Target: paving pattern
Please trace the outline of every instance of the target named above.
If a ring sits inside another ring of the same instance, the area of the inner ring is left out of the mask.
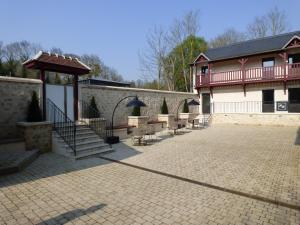
[[[105,160],[97,158],[73,161],[58,155],[49,153],[42,155],[31,165],[23,171],[17,174],[0,177],[0,224],[39,224],[148,224],[224,224],[228,225],[239,224],[300,224],[300,211],[220,191],[161,175],[156,174]],[[203,147],[203,137],[209,138],[211,134],[222,133],[227,130],[222,127],[214,127],[201,131],[197,131],[172,138],[168,138],[141,150],[125,147],[108,156],[149,166],[176,174],[181,170],[181,175],[185,174],[189,176],[190,172],[183,170],[189,170],[196,162],[190,163],[184,159],[199,159],[198,164],[204,163],[209,164],[215,160],[220,160],[213,151],[213,144],[207,139],[207,147]],[[272,157],[280,167],[282,174],[289,172],[289,177],[284,176],[284,182],[272,183],[273,187],[268,190],[285,190],[286,186],[295,188],[299,183],[299,157],[294,151],[299,150],[299,146],[293,147],[292,143],[278,141],[286,150],[286,154],[277,155],[278,151]],[[221,173],[216,162],[209,167],[211,173],[199,171],[198,180],[206,173],[211,177],[209,182],[218,182],[217,175],[225,183],[223,176],[227,176],[228,171],[240,172],[247,175],[245,171],[236,171],[242,167],[238,165],[240,160],[245,163],[244,156],[237,154],[230,156],[233,152],[222,153],[224,160],[223,173]],[[169,151],[167,145],[175,141],[186,154],[176,155],[177,147],[170,146],[174,152],[173,157],[168,159],[182,169],[175,169],[169,161],[160,165],[166,158]],[[267,139],[267,135],[261,136],[259,131],[251,127],[247,128],[235,127],[241,131],[235,133],[243,136],[247,135],[240,130],[251,133],[252,129],[263,142]],[[199,136],[197,148],[202,154],[191,153],[192,144],[187,145],[185,140],[192,139]],[[271,154],[263,153],[268,156],[262,156],[255,151],[251,154],[257,157],[257,163],[268,161]],[[251,186],[247,190],[255,189],[255,185],[260,181],[250,181],[243,186]],[[290,180],[294,176],[294,184],[289,186],[285,180]],[[221,141],[226,140],[231,135],[225,132]],[[231,181],[242,186],[232,174]],[[200,157],[204,152],[203,148],[207,148],[205,160]],[[293,133],[290,129],[285,129],[286,137]],[[262,166],[257,166],[255,170],[259,176]],[[240,146],[246,141],[242,138],[233,138],[240,141]],[[265,175],[266,182],[265,187],[272,179]],[[270,176],[274,175],[274,169],[269,168]],[[224,143],[222,151],[229,151]],[[299,188],[294,196],[298,199]],[[161,159],[155,155],[162,152]],[[246,169],[249,170],[250,166],[245,164]],[[230,162],[237,163],[230,166]],[[271,133],[276,133],[272,128]],[[193,171],[198,171],[199,166]],[[258,147],[263,144],[257,143]],[[246,150],[241,150],[246,154]],[[279,160],[280,156],[284,158]]]
[[[121,160],[125,162],[151,169],[168,173],[222,187],[280,201],[291,204],[300,206],[300,135],[298,127],[246,126],[228,125],[226,126],[215,126],[200,130],[195,130],[189,133],[171,138],[166,138],[158,143],[149,146],[133,147],[128,139],[124,144],[119,144],[117,151],[105,156],[109,158]],[[135,155],[132,157],[127,157],[131,155]]]

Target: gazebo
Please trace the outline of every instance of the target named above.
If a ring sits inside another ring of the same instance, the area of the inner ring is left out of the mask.
[[[23,64],[27,69],[31,69],[40,70],[40,78],[43,84],[42,89],[42,105],[43,115],[44,121],[46,118],[46,90],[45,75],[45,71],[62,73],[64,74],[68,74],[73,76],[73,97],[74,119],[75,121],[78,120],[78,77],[81,75],[88,74],[91,69],[77,58],[70,57],[61,55],[48,53],[46,52],[40,51],[32,58],[27,60]]]

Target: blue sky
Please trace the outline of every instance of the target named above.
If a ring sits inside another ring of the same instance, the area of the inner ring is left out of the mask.
[[[168,27],[176,17],[181,17],[187,12],[194,9],[200,10],[200,19],[201,29],[199,34],[208,40],[219,34],[229,27],[233,27],[242,32],[255,16],[262,15],[275,6],[285,11],[288,17],[291,30],[300,30],[300,0],[253,0],[249,1],[228,0],[224,1],[210,0],[122,0],[43,0],[0,0],[0,39],[5,43],[22,40],[26,40],[41,44],[44,48],[59,47],[65,51],[77,54],[91,53],[98,54],[106,64],[115,68],[128,80],[134,80],[139,78],[139,68],[138,51],[146,48],[146,36],[150,29],[157,25]]]

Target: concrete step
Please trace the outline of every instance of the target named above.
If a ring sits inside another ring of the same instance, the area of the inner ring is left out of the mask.
[[[97,149],[92,149],[87,151],[77,152],[76,156],[73,158],[77,159],[81,159],[91,157],[105,153],[107,153],[113,151],[113,148],[109,147],[105,147],[107,148]]]
[[[97,138],[90,138],[86,139],[83,141],[76,140],[76,149],[79,148],[83,147],[88,146],[99,143],[100,144],[104,144],[104,140],[99,138],[99,137]],[[69,147],[66,143],[65,147],[67,148]]]
[[[39,150],[31,150],[29,151],[22,151],[6,152],[6,154],[1,154],[0,161],[0,175],[4,175],[13,173],[21,171],[23,169],[31,163],[37,158],[39,154]]]
[[[95,142],[97,143],[92,143],[81,146],[77,146],[79,147],[76,146],[76,153],[77,152],[85,151],[93,149],[99,149],[104,148],[108,146],[109,146],[109,145],[103,142],[102,143],[100,142]],[[66,147],[67,151],[72,152],[74,151],[68,146]]]
[[[18,138],[14,138],[12,139],[5,139],[0,141],[0,151],[9,151],[20,150],[24,150],[24,152],[26,148],[25,145],[25,141],[22,139]]]

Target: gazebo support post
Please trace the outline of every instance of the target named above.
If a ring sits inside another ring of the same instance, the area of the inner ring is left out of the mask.
[[[42,82],[42,109],[43,119],[45,122],[46,118],[46,87],[45,76],[45,72],[46,71],[42,70],[40,72],[40,79]]]
[[[73,101],[74,117],[74,121],[77,121],[78,119],[78,75],[74,75],[73,82]]]

